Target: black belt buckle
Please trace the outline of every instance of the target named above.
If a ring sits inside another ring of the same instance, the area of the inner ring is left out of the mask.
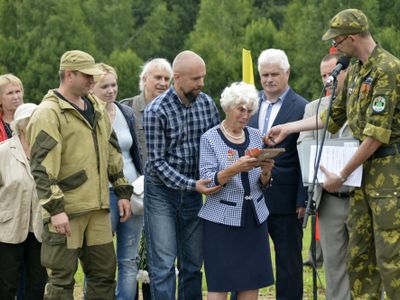
[[[349,198],[350,196],[350,192],[339,192],[333,193],[325,191],[327,194],[340,198]]]

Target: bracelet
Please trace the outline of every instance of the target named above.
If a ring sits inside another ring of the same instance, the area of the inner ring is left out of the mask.
[[[267,171],[266,173],[261,173],[262,176],[267,177],[271,176],[271,171]]]
[[[347,180],[347,177],[342,176],[340,172],[339,175],[338,175],[342,184]]]
[[[260,184],[264,186],[269,186],[271,182],[272,178],[272,175],[270,171],[266,173],[261,173],[261,175],[259,179]],[[262,182],[261,177],[268,178],[267,182],[264,185]]]
[[[263,182],[262,184],[261,178],[261,176],[258,181],[258,184],[262,191],[266,191],[271,185],[272,177],[270,177],[268,181],[264,184]]]

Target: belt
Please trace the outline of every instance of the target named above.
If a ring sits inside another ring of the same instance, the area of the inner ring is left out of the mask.
[[[341,192],[333,193],[325,191],[323,191],[327,194],[340,198],[349,198],[350,196],[350,192]]]
[[[371,157],[371,159],[380,158],[381,158],[394,155],[400,153],[400,144],[391,144],[393,145],[383,146],[379,147],[374,153]]]

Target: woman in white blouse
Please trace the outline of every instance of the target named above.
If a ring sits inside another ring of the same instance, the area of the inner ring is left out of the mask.
[[[122,105],[115,101],[118,93],[117,74],[114,68],[101,62],[98,66],[106,73],[101,78],[97,78],[96,84],[93,90],[93,94],[106,103],[106,109],[112,123],[113,129],[117,136],[119,145],[121,149],[124,165],[123,171],[125,176],[131,184],[138,176],[143,174],[142,166],[137,138],[135,131],[135,119],[133,110],[126,105]],[[138,250],[143,224],[143,215],[137,215],[133,214],[126,222],[122,223],[119,219],[119,213],[118,202],[112,187],[110,187],[110,209],[112,229],[117,235],[117,252],[118,276],[116,294],[117,299],[134,299],[137,291],[137,282],[136,278],[138,270]]]

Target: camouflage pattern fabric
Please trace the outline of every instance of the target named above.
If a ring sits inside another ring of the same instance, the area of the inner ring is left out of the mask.
[[[348,270],[354,299],[380,299],[382,278],[385,291],[389,299],[400,299],[400,271],[399,264],[400,242],[400,212],[399,208],[400,202],[400,155],[390,156],[370,160],[364,164],[363,187],[355,191],[350,200],[350,212],[349,216],[350,238],[348,256]]]
[[[330,26],[327,32],[323,35],[322,40],[327,40],[332,39],[340,35],[347,35],[360,33],[368,30],[369,26],[367,18],[363,12],[357,9],[347,9],[340,12],[331,19],[329,25]]]
[[[400,155],[397,150],[394,155],[378,158],[370,158],[364,165],[364,170],[362,187],[355,190],[351,198],[349,218],[350,237],[348,253],[348,269],[353,299],[380,299],[382,282],[388,299],[400,299],[400,197]],[[343,90],[333,105],[333,113],[329,125],[329,131],[334,132],[339,130],[346,120],[355,138],[362,141],[369,136],[383,143],[382,147],[400,143],[400,105],[399,101],[400,87],[400,61],[378,45],[364,65],[359,62],[352,66],[348,73]],[[324,121],[326,117],[324,112],[321,116]]]
[[[359,62],[351,66],[344,83],[343,90],[333,104],[332,116],[329,123],[329,131],[335,133],[339,130],[348,119],[348,124],[354,137],[362,141],[368,136],[372,137],[384,144],[393,144],[400,143],[400,109],[399,105],[400,83],[400,61],[378,45],[374,50],[367,62],[363,65]],[[325,121],[325,111],[320,117]]]

